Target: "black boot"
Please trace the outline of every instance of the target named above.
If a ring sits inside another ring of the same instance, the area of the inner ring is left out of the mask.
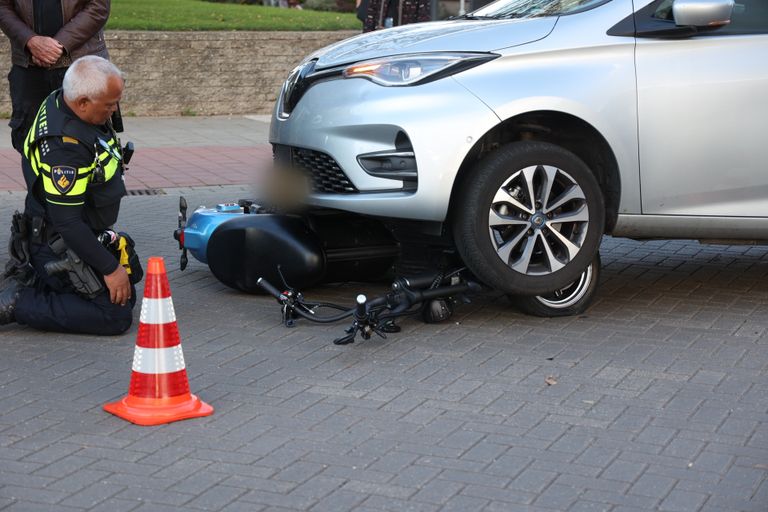
[[[3,325],[11,323],[15,321],[15,309],[22,287],[16,280],[9,280],[4,288],[0,292],[0,325]]]

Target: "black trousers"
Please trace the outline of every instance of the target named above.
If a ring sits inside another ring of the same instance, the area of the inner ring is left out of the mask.
[[[15,317],[17,322],[38,329],[48,331],[101,335],[115,335],[123,333],[130,328],[132,321],[132,310],[136,301],[136,293],[133,285],[130,301],[124,306],[111,303],[107,289],[94,298],[89,300],[75,293],[68,279],[59,275],[49,276],[43,267],[47,262],[59,259],[47,244],[30,243],[30,250],[33,266],[37,275],[36,286],[23,289],[16,304]]]
[[[12,115],[10,121],[12,144],[15,149],[22,153],[24,140],[33,122],[39,108],[44,99],[53,91],[61,87],[66,68],[59,68],[51,69],[36,67],[29,67],[25,68],[14,64],[8,76],[12,106]]]

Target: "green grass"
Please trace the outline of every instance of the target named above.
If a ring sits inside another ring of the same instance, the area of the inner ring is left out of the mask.
[[[340,13],[278,8],[253,5],[209,2],[202,0],[114,0],[111,4],[111,13],[106,29],[121,30],[161,30],[165,31],[222,30],[287,31],[361,29],[361,24],[352,13]]]

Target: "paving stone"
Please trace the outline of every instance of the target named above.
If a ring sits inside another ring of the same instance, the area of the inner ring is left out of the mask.
[[[191,507],[206,510],[220,510],[247,492],[244,489],[219,485],[207,490],[198,495],[192,500],[185,503],[184,508]]]
[[[359,510],[358,506],[362,502],[367,499],[368,495],[366,494],[350,492],[348,491],[338,490],[321,499],[311,508],[311,512],[331,511],[344,512],[354,510]]]
[[[617,508],[625,507],[642,510],[655,510],[661,500],[657,498],[632,494],[624,494],[610,490],[604,490],[586,489],[581,498],[587,500],[614,505]]]
[[[127,500],[115,498],[111,498],[101,502],[88,510],[91,512],[129,512],[136,509],[142,505],[141,501],[131,500]]]
[[[416,501],[440,504],[444,504],[453,496],[462,490],[465,486],[464,484],[436,479],[423,486],[417,493],[413,495],[413,500]]]
[[[86,508],[90,508],[107,499],[115,496],[119,493],[124,490],[124,486],[107,483],[98,482],[74,493],[60,502],[64,505]]]
[[[66,492],[42,489],[36,489],[14,485],[5,485],[0,490],[0,497],[9,500],[19,503],[35,502],[39,504],[57,504],[68,496]]]
[[[341,488],[346,483],[345,479],[332,477],[318,476],[296,486],[289,494],[293,496],[304,496],[319,499]]]
[[[509,485],[510,488],[516,489],[530,493],[537,494],[539,493],[548,486],[558,477],[557,473],[528,468],[518,475]]]
[[[572,505],[568,508],[568,512],[608,512],[614,509],[613,505],[603,503],[579,500]]]
[[[662,502],[659,507],[659,511],[670,512],[684,512],[699,509],[707,499],[708,495],[677,490],[673,490]]]
[[[392,498],[401,499],[405,499],[414,494],[414,489],[406,487],[393,485],[372,483],[359,481],[349,481],[344,485],[342,489],[352,492],[371,494]]]
[[[449,499],[448,501],[440,510],[444,512],[470,512],[483,510],[488,503],[488,500],[476,497],[471,497],[462,495],[458,495]]]
[[[366,499],[362,506],[354,510],[371,511],[378,511],[397,512],[406,510],[410,512],[436,512],[440,507],[436,505],[427,503],[421,503],[410,500],[406,501],[388,497],[374,495]]]
[[[422,466],[410,466],[401,470],[389,481],[386,483],[393,485],[407,487],[421,487],[436,477],[441,471],[435,468]]]
[[[582,491],[566,485],[553,484],[546,488],[543,492],[539,493],[533,504],[537,506],[548,507],[558,510],[567,510],[578,498]]]
[[[676,479],[646,473],[641,476],[632,486],[629,491],[630,494],[652,497],[652,498],[661,499],[666,496],[676,483]]]

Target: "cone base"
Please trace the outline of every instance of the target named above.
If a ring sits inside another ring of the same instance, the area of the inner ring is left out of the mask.
[[[214,411],[213,407],[200,400],[197,396],[189,393],[181,396],[161,399],[133,397],[129,395],[116,402],[108,403],[103,406],[104,410],[132,423],[143,426],[150,426],[163,424],[186,419],[211,415]]]

